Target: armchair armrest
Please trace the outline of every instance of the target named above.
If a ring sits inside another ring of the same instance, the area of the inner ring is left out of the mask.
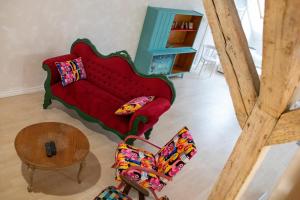
[[[138,133],[142,134],[141,133],[140,130],[145,131],[150,128],[152,128],[154,124],[158,121],[159,117],[170,108],[171,104],[169,100],[165,98],[159,97],[157,97],[151,102],[145,105],[145,106],[138,110],[131,116],[129,124],[129,130],[136,129],[138,129]],[[144,117],[148,120],[146,122],[137,124],[134,122],[140,117]],[[134,126],[139,126],[137,127]]]
[[[143,138],[138,136],[130,135],[131,136],[127,136],[122,143],[124,142],[125,144],[127,140],[130,139],[137,139],[145,142],[146,143],[147,143],[156,148],[160,150],[162,148],[154,144]]]
[[[56,65],[55,67],[55,62],[61,62],[71,60],[76,58],[77,57],[71,54],[67,54],[67,55],[60,56],[47,59],[48,60],[43,61],[43,69],[48,72],[48,76],[50,76],[50,85],[52,85],[60,81],[60,75],[58,71]]]
[[[118,146],[123,143],[126,143],[127,140],[132,139],[137,139],[143,141],[148,144],[158,149],[159,150],[162,148],[152,143],[141,137],[133,135],[130,135],[128,136],[122,141],[118,144]],[[115,160],[115,163],[110,167],[115,168],[117,166],[117,162]]]
[[[130,170],[138,170],[143,171],[149,173],[155,174],[156,176],[161,177],[169,181],[172,181],[172,177],[166,176],[166,175],[156,171],[152,169],[145,168],[138,166],[132,166],[128,168],[128,170],[127,168],[125,172],[126,172]]]
[[[147,190],[139,185],[139,184],[127,177],[123,175],[120,175],[121,180],[127,185],[131,186],[132,187],[139,192],[145,195],[145,196],[149,196],[149,194],[148,190]]]

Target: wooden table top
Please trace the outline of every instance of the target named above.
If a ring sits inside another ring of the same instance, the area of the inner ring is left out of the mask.
[[[78,129],[72,126],[66,124],[55,122],[46,122],[31,125],[22,129],[16,137],[15,142],[15,147],[18,155],[23,162],[32,166],[36,168],[47,169],[58,169],[70,166],[76,163],[83,161],[89,152],[89,143],[86,136]],[[57,154],[51,157],[47,157],[45,149],[45,143],[50,141],[54,141],[55,142]]]

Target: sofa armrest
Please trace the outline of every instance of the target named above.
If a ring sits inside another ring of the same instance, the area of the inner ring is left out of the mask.
[[[146,131],[154,125],[158,120],[161,115],[169,109],[171,105],[170,101],[165,98],[159,97],[157,98],[156,98],[151,102],[145,105],[145,106],[138,110],[131,116],[129,126],[129,130],[138,129],[138,133],[141,134],[144,133],[139,131]],[[147,121],[142,121],[145,123],[142,123],[136,124],[136,121],[139,121],[139,117],[145,117]]]
[[[71,54],[67,54],[67,55],[60,56],[47,59],[48,60],[43,61],[43,69],[48,72],[48,76],[50,76],[50,85],[52,85],[60,81],[60,75],[55,64],[55,62],[62,62],[74,59],[77,57]]]

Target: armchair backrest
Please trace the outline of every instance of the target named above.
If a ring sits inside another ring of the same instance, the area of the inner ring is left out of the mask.
[[[158,172],[165,174],[167,176],[171,177],[175,176],[192,157],[196,154],[197,150],[193,139],[191,134],[188,129],[188,128],[185,127],[179,131],[168,143],[159,150],[159,152],[155,155],[157,168]]]

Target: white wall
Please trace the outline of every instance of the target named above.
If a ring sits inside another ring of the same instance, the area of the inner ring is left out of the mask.
[[[47,58],[63,54],[68,53],[72,42],[79,38],[87,37],[95,44],[99,51],[105,54],[115,51],[125,49],[134,57],[137,47],[146,11],[148,5],[155,6],[186,9],[191,9],[203,11],[202,0],[187,0],[183,1],[165,0],[92,0],[86,1],[74,0],[0,0],[0,97],[33,91],[40,90],[44,81],[46,73],[42,70],[41,65],[42,61]]]
[[[204,13],[203,9],[203,5],[202,0],[149,0],[149,4],[150,6],[159,7],[174,8],[179,9],[194,10],[199,12]]]

